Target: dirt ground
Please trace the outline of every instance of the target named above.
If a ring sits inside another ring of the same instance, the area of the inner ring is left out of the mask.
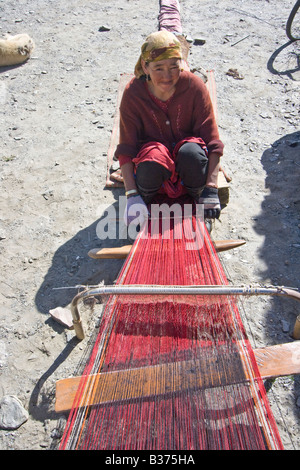
[[[114,283],[121,266],[121,261],[92,260],[87,254],[89,249],[114,244],[124,244],[124,240],[100,240],[95,229],[104,206],[117,205],[122,189],[105,189],[107,153],[114,123],[120,74],[132,73],[144,38],[158,27],[159,0],[71,0],[67,2],[40,0],[0,0],[0,35],[26,33],[34,39],[36,47],[31,60],[19,67],[0,67],[0,122],[1,136],[0,159],[1,172],[0,223],[1,276],[0,297],[0,396],[11,395],[17,396],[29,414],[28,420],[16,430],[0,430],[0,450],[44,450],[56,448],[65,417],[54,412],[56,381],[76,373],[96,325],[99,312],[85,306],[83,314],[86,337],[81,343],[74,337],[74,333],[52,319],[48,310],[69,305],[78,284]],[[299,91],[300,76],[299,43],[289,43],[285,33],[285,23],[295,0],[198,0],[181,0],[181,19],[184,32],[191,40],[204,38],[203,45],[192,43],[189,58],[189,67],[214,71],[217,88],[218,116],[221,137],[225,144],[223,167],[231,177],[229,203],[214,226],[212,234],[213,239],[246,239],[246,245],[221,255],[230,282],[234,285],[246,284],[281,285],[299,288],[300,220],[299,176],[300,172]],[[269,298],[254,297],[244,302],[241,314],[252,345],[258,347],[292,341],[291,334],[299,308],[294,301]],[[300,449],[300,378],[289,375],[268,385],[268,395],[284,446],[290,450]],[[235,76],[227,72],[236,68]]]

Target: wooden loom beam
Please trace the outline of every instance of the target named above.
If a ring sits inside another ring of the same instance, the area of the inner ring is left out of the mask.
[[[207,381],[200,361],[184,361],[176,363],[170,363],[119,371],[100,373],[87,376],[84,385],[84,393],[80,401],[80,407],[85,406],[108,403],[130,399],[145,397],[173,392],[179,392],[188,388],[193,388],[197,389],[215,387],[222,385],[225,376],[220,375],[220,370],[209,376],[209,384]],[[292,342],[253,350],[260,374],[262,380],[300,373],[300,342]],[[56,384],[56,400],[55,409],[57,413],[68,411],[72,408],[76,394],[82,380],[80,376],[59,380]],[[124,396],[124,386],[130,384],[130,396]],[[232,383],[236,382],[234,378],[226,376],[226,380]],[[211,364],[210,371],[214,371],[214,364]]]
[[[89,256],[94,259],[125,259],[129,254],[133,245],[125,245],[121,247],[116,247],[106,248],[98,249],[100,248],[91,249],[88,253]],[[215,246],[216,252],[221,252],[229,250],[244,245],[247,241],[237,239],[239,240],[219,240],[213,241],[213,245]]]

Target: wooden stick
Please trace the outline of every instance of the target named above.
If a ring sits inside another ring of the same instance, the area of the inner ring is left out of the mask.
[[[242,41],[248,38],[250,35],[248,35],[244,37],[235,42],[236,43],[231,44],[231,47],[236,45]]]
[[[89,256],[94,259],[125,259],[131,251],[132,245],[125,245],[121,247],[116,247],[97,249],[99,248],[91,249],[88,253]],[[212,242],[214,245],[217,252],[220,252],[232,249],[243,245],[247,242],[243,240],[220,240]]]
[[[300,341],[293,341],[293,342],[271,346],[262,348],[254,349],[254,353],[258,367],[259,367],[260,373],[263,379],[267,379],[282,376],[292,375],[300,373]]]
[[[238,240],[218,240],[212,241],[213,244],[216,250],[216,252],[221,252],[236,248],[241,246],[245,244],[247,242],[244,240],[236,239]]]
[[[185,388],[193,388],[198,389],[208,387],[216,387],[222,385],[225,378],[227,383],[236,383],[240,381],[235,376],[228,377],[228,371],[222,373],[222,368],[212,362],[217,359],[211,359],[208,369],[210,370],[209,378],[204,375],[202,370],[207,370],[207,361],[201,360],[195,361],[184,361],[176,363],[162,364],[147,367],[95,374],[86,377],[86,381],[84,385],[84,392],[77,406],[81,407],[89,405],[111,402],[135,398],[181,391]],[[296,374],[300,374],[300,342],[292,342],[263,348],[255,349],[254,352],[261,378],[266,379]],[[58,413],[70,410],[73,405],[82,377],[78,376],[61,380],[56,383],[56,400],[55,409]],[[127,384],[130,383],[130,396],[126,396]],[[249,380],[246,376],[244,380]]]
[[[94,259],[125,259],[128,255],[129,254],[132,247],[132,245],[124,245],[126,246],[118,247],[107,248],[97,249],[99,248],[91,249],[88,253],[89,257],[93,258]]]
[[[298,315],[296,319],[293,331],[293,338],[296,340],[300,340],[300,315]]]

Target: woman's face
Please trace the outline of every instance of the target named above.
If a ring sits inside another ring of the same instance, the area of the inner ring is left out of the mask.
[[[150,75],[151,81],[149,84],[151,91],[159,98],[163,99],[167,99],[173,94],[175,90],[176,84],[179,78],[181,67],[181,59],[172,58],[155,62],[151,62],[147,64],[142,62],[143,69],[146,75]]]

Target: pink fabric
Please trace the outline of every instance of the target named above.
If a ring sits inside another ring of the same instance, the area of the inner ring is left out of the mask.
[[[132,162],[132,157],[127,155],[119,155],[118,160],[119,158],[119,163],[121,168],[122,166],[123,165],[127,163]]]
[[[144,145],[139,152],[136,158],[132,160],[136,167],[143,162],[149,161],[158,163],[171,172],[170,180],[165,181],[159,192],[165,194],[171,198],[177,198],[186,193],[186,189],[183,185],[179,176],[176,172],[175,163],[177,154],[181,146],[186,142],[194,142],[199,144],[207,151],[204,141],[200,138],[193,137],[189,137],[177,143],[172,153],[160,142],[150,142]]]
[[[160,30],[165,29],[171,32],[175,32],[182,33],[182,28],[179,9],[180,9],[178,0],[161,0],[160,4],[160,13],[158,18],[160,27]]]

